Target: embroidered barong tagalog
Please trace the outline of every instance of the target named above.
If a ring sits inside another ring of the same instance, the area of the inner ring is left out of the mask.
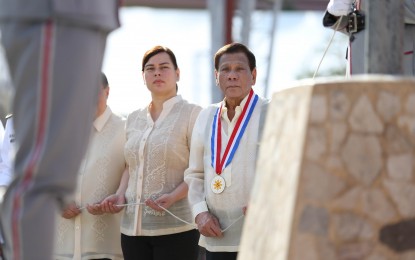
[[[217,175],[213,179],[211,183],[211,190],[216,194],[222,193],[225,188],[226,183],[224,178],[220,176],[224,169],[230,164],[237,149],[239,145],[241,139],[244,133],[253,111],[258,100],[258,94],[257,96],[251,88],[247,101],[244,106],[241,114],[237,121],[227,144],[224,152],[222,158],[221,157],[222,140],[221,135],[221,115],[223,104],[218,108],[214,116],[212,124],[211,149],[211,164],[215,171]]]

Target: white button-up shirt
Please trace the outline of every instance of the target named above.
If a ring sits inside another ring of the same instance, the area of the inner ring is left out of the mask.
[[[147,107],[133,112],[128,116],[126,128],[127,138],[125,149],[125,155],[130,175],[126,195],[127,203],[141,203],[150,198],[155,199],[164,194],[171,192],[184,181],[184,172],[188,165],[192,132],[195,120],[202,107],[187,102],[178,95],[163,103],[163,109],[158,119],[154,122]],[[157,236],[177,233],[191,230],[195,227],[182,222],[168,213],[156,211],[149,207],[140,204],[126,206],[121,223],[121,232],[126,235],[133,236]],[[188,222],[193,222],[187,197],[173,204],[168,210],[178,217]]]
[[[90,140],[86,154],[81,164],[78,174],[78,182],[77,189],[74,195],[76,206],[83,207],[89,204],[99,203],[108,196],[115,193],[119,185],[125,166],[125,161],[123,152],[125,143],[125,120],[112,113],[108,106],[104,113],[95,119]],[[84,208],[79,215],[71,219],[65,219],[58,215],[55,259],[95,259],[100,258],[119,259],[123,259],[120,242],[120,221],[121,213],[115,214],[92,215]]]
[[[201,236],[199,244],[203,247],[212,252],[220,252],[225,251],[234,252],[238,251],[244,219],[242,208],[248,205],[249,198],[255,175],[257,152],[259,145],[259,139],[262,128],[262,118],[261,114],[265,111],[268,101],[264,99],[259,98],[242,138],[231,162],[220,175],[225,179],[226,186],[222,193],[218,194],[214,193],[211,188],[212,179],[217,176],[215,170],[211,164],[212,155],[211,150],[212,124],[214,115],[217,109],[224,101],[220,103],[212,105],[201,111],[195,125],[192,138],[192,142],[189,166],[185,173],[185,180],[189,187],[188,195],[194,217],[203,212],[208,211],[217,217],[219,220],[222,230],[229,227],[224,233],[222,238],[210,237]],[[227,115],[227,109],[223,108],[221,116],[222,130],[222,148],[221,155],[223,155],[226,145],[234,128],[237,121],[241,114],[242,108],[247,100],[247,96],[235,110],[235,117],[230,121]]]

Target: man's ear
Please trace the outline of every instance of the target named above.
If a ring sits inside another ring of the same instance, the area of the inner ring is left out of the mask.
[[[257,73],[257,71],[255,67],[252,71],[251,76],[252,74],[252,85],[255,85],[256,81]]]

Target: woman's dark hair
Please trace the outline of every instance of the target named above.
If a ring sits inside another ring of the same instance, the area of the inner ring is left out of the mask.
[[[215,69],[218,70],[219,68],[219,63],[220,59],[224,54],[231,53],[243,53],[247,56],[249,63],[250,70],[253,71],[256,66],[256,59],[254,54],[244,45],[240,43],[232,43],[224,46],[219,49],[216,53],[214,57],[214,61]]]
[[[175,55],[174,54],[169,48],[162,46],[155,46],[146,52],[145,53],[142,60],[142,70],[144,73],[144,68],[146,64],[149,60],[152,57],[160,53],[164,52],[168,54],[173,64],[175,70],[179,68],[178,67]]]

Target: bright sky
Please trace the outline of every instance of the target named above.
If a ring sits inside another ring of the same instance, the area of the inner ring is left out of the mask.
[[[179,84],[179,93],[187,100],[204,106],[210,103],[210,90],[214,74],[211,68],[212,58],[210,52],[210,18],[208,10],[157,9],[138,7],[126,7],[121,10],[121,20],[122,26],[110,35],[104,60],[103,71],[107,74],[111,88],[109,104],[116,113],[126,114],[140,107],[147,105],[150,101],[150,95],[143,83],[141,72],[141,59],[145,51],[156,45],[164,45],[170,48],[175,52],[181,72],[181,78]],[[257,58],[258,76],[257,84],[254,88],[260,95],[270,97],[274,92],[284,88],[302,71],[312,71],[316,69],[331,36],[332,31],[323,27],[321,23],[323,12],[284,12],[280,14],[277,24],[271,68],[270,82],[267,94],[263,93],[270,38],[270,32],[272,19],[270,12],[256,12],[252,18],[252,30],[250,46]],[[341,48],[341,53],[345,52],[345,46]]]
[[[141,63],[142,55],[149,49],[155,45],[164,45],[172,49],[176,56],[181,73],[178,93],[191,102],[205,106],[212,102],[210,93],[214,75],[212,67],[213,59],[210,48],[211,40],[211,30],[210,17],[207,10],[158,9],[139,7],[125,7],[120,10],[121,27],[110,34],[104,59],[103,70],[107,75],[111,87],[109,103],[114,112],[125,115],[140,107],[146,106],[150,101],[150,95],[143,83],[141,72]],[[268,59],[272,20],[271,11],[256,11],[252,17],[251,39],[249,46],[256,56],[258,76],[256,85],[253,89],[260,95],[269,98],[276,92],[287,87],[305,71],[314,72],[334,31],[323,27],[321,21],[324,12],[282,12],[279,16],[274,43],[274,50],[272,58]],[[347,39],[344,35],[337,33],[335,38],[339,43],[335,46],[331,46],[320,70],[338,64],[345,62],[343,57],[346,49]],[[264,93],[265,76],[269,60],[271,64],[268,92]],[[3,57],[0,57],[0,80],[5,77],[4,70]],[[235,32],[239,31],[240,20],[234,19]],[[238,33],[234,33],[234,40],[238,41]]]

